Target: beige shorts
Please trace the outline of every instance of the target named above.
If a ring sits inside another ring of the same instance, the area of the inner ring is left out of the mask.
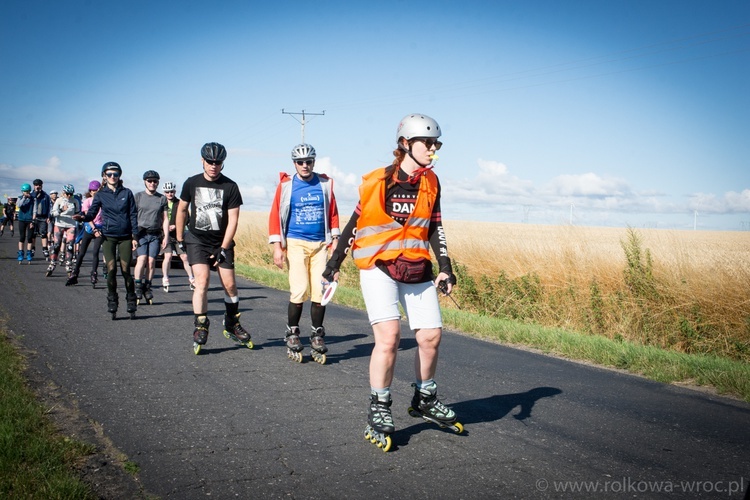
[[[288,239],[286,251],[287,262],[289,270],[290,302],[297,304],[305,302],[308,298],[313,302],[321,303],[322,297],[322,277],[328,257],[326,242],[313,242],[296,239]]]

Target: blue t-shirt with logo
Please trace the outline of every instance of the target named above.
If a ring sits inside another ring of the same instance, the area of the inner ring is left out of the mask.
[[[318,177],[314,176],[309,182],[300,179],[295,175],[292,180],[291,210],[286,237],[317,242],[325,240],[325,221],[323,192]]]

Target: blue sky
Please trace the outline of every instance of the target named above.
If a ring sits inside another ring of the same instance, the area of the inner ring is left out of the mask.
[[[268,210],[280,170],[291,171],[290,151],[301,139],[301,124],[283,111],[326,114],[308,117],[304,138],[318,150],[317,170],[334,176],[342,213],[352,212],[361,175],[391,161],[397,124],[405,114],[416,112],[432,116],[442,125],[444,146],[435,167],[443,187],[443,214],[446,219],[509,222],[700,229],[750,230],[750,1],[715,1],[463,1],[297,2],[91,1],[50,2],[6,0],[0,8],[0,96],[4,113],[0,129],[0,194],[17,194],[20,184],[41,177],[48,191],[70,181],[81,191],[107,160],[122,164],[125,183],[135,191],[143,190],[141,174],[151,168],[178,185],[200,169],[199,147],[210,140],[223,143],[229,151],[224,173],[241,185],[246,210]]]

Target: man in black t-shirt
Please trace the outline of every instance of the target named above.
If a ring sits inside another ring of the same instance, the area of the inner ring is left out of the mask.
[[[249,334],[240,324],[239,301],[234,266],[234,237],[236,233],[242,197],[237,184],[222,174],[223,164],[227,153],[223,145],[213,142],[204,145],[201,151],[203,172],[186,180],[181,191],[176,217],[176,237],[178,244],[184,246],[195,278],[195,288],[192,301],[194,316],[194,351],[196,355],[207,342],[209,321],[207,316],[208,302],[207,293],[212,269],[217,271],[225,291],[224,336],[250,348],[254,347]],[[188,232],[184,231],[189,212]]]

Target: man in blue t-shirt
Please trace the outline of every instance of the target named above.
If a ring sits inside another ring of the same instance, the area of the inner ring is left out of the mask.
[[[324,340],[325,332],[323,325],[325,306],[321,306],[322,294],[321,277],[325,269],[329,248],[335,248],[340,233],[338,211],[333,189],[333,180],[326,175],[313,173],[316,155],[315,149],[307,144],[299,144],[293,148],[291,157],[297,174],[291,176],[281,173],[269,218],[269,243],[273,245],[273,256],[275,265],[282,269],[286,261],[289,268],[290,302],[288,308],[288,322],[286,332],[286,341],[289,357],[299,362],[302,358],[299,325],[305,300],[311,298],[311,320],[312,324],[311,343],[313,358],[319,362],[325,362],[324,354],[327,350]]]

